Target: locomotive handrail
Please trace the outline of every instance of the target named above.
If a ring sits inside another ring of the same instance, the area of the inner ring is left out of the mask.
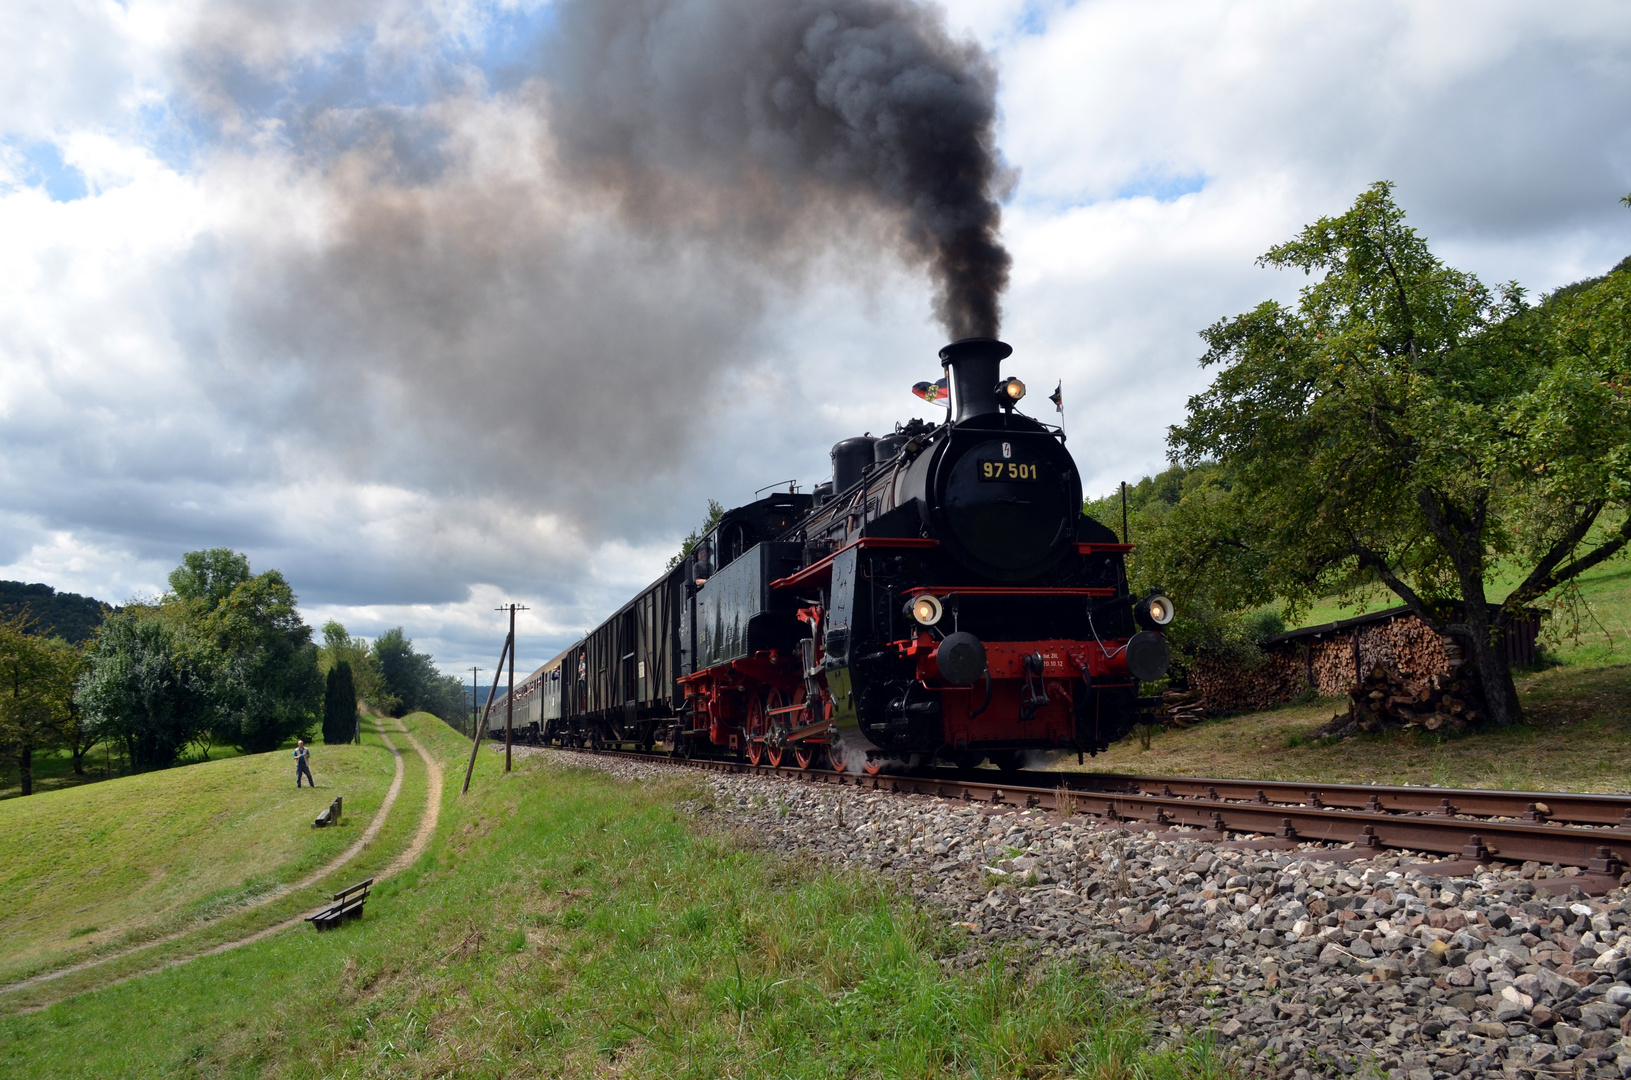
[[[880,548],[925,549],[938,546],[940,541],[924,538],[862,537],[833,552],[817,562],[789,576],[773,580],[769,587],[773,590],[801,587],[830,573],[832,565],[837,556],[853,548]]]

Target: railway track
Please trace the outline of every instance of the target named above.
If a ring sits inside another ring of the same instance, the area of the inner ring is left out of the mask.
[[[1601,885],[1615,884],[1631,862],[1631,796],[1206,779],[1067,772],[996,773],[991,770],[921,770],[909,773],[872,775],[704,758],[684,759],[625,750],[587,749],[573,752],[674,763],[719,772],[782,776],[861,789],[1093,815],[1103,820],[1141,827],[1193,826],[1209,830],[1225,841],[1243,833],[1263,837],[1254,847],[1291,846],[1309,842],[1353,846],[1354,857],[1369,857],[1387,848],[1456,856],[1444,869],[1496,860],[1580,867]]]

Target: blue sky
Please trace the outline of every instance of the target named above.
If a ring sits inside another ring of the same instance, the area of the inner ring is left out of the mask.
[[[102,4],[75,1],[15,7],[0,45],[0,529],[0,575],[118,600],[157,589],[184,550],[227,544],[289,574],[314,625],[333,615],[368,636],[399,623],[450,670],[492,662],[503,599],[524,602],[522,661],[542,661],[654,575],[712,498],[735,503],[782,477],[821,481],[832,441],[926,413],[910,385],[938,375],[929,281],[858,228],[773,257],[719,248],[720,224],[691,232],[632,228],[556,160],[549,105],[552,4],[377,0]],[[1035,387],[1065,381],[1072,447],[1091,493],[1162,467],[1165,431],[1206,378],[1196,363],[1200,328],[1301,284],[1253,260],[1315,216],[1341,211],[1372,180],[1392,179],[1412,221],[1452,263],[1492,281],[1515,279],[1537,292],[1607,269],[1631,250],[1631,215],[1616,201],[1631,188],[1631,24],[1614,4],[1225,3],[956,0],[945,5],[949,27],[989,50],[1001,78],[999,148],[1017,177],[1003,223],[1015,264],[1004,324],[1015,372]],[[715,0],[671,0],[680,24]]]

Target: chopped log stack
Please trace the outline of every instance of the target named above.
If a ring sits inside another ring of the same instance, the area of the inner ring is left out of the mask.
[[[1201,659],[1190,666],[1189,689],[1199,691],[1204,712],[1211,715],[1233,711],[1268,709],[1291,701],[1312,686],[1321,697],[1347,694],[1378,666],[1413,696],[1423,692],[1435,677],[1449,675],[1461,661],[1460,648],[1453,640],[1443,638],[1413,614],[1402,613],[1396,618],[1334,630],[1316,637],[1286,637],[1263,645],[1264,661],[1252,668],[1225,661]]]
[[[1426,680],[1406,681],[1381,664],[1375,665],[1360,684],[1350,691],[1347,713],[1337,715],[1319,731],[1321,735],[1344,737],[1360,733],[1376,733],[1389,728],[1421,728],[1443,734],[1459,734],[1478,721],[1482,694],[1475,666],[1453,658],[1451,672],[1433,675]]]
[[[1205,712],[1213,715],[1225,712],[1273,708],[1295,698],[1307,688],[1309,683],[1303,658],[1294,651],[1266,651],[1266,655],[1258,667],[1246,668],[1236,663],[1206,659],[1197,660],[1189,669],[1189,687],[1200,694]]]

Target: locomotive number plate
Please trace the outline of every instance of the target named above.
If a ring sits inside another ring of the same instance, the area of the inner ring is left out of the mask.
[[[1038,464],[1007,460],[978,460],[979,477],[983,481],[1035,481],[1039,479]]]

